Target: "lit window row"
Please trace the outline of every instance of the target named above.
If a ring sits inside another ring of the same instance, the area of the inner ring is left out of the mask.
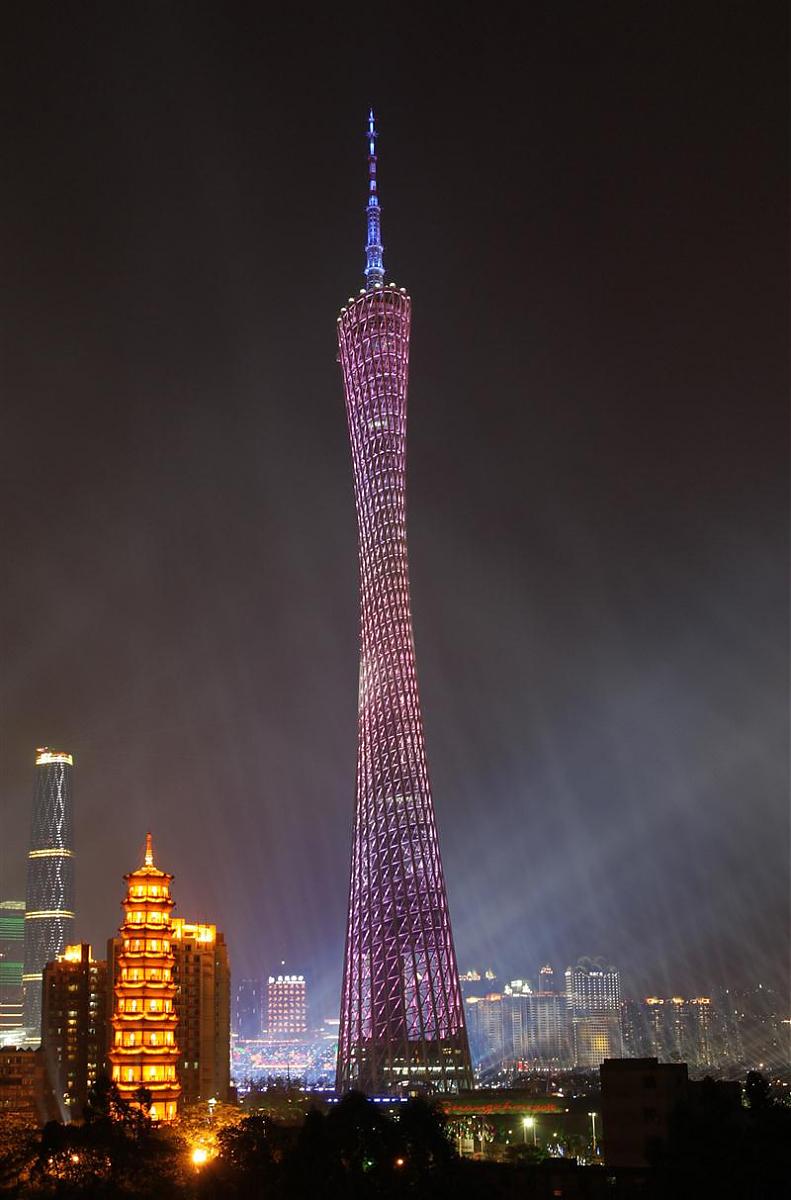
[[[123,947],[126,952],[133,953],[170,954],[170,942],[168,939],[150,938],[134,938],[123,938]]]
[[[124,1031],[115,1032],[115,1045],[131,1048],[137,1047],[166,1048],[175,1046],[174,1034],[172,1031],[142,1031]]]
[[[146,1065],[135,1064],[128,1066],[113,1065],[112,1078],[116,1083],[143,1085],[158,1083],[176,1083],[176,1070],[175,1065],[158,1064]]]
[[[117,1003],[118,1011],[125,1013],[171,1013],[173,1010],[172,1006],[173,1002],[169,999],[152,999],[144,1000],[136,998],[120,997]]]
[[[122,982],[138,983],[143,982],[157,982],[155,983],[168,982],[171,980],[171,970],[169,967],[161,968],[142,968],[135,967],[131,968],[123,968],[120,973]]]
[[[152,899],[168,898],[168,885],[148,884],[143,885],[134,885],[129,888],[129,897],[135,899],[153,898]]]

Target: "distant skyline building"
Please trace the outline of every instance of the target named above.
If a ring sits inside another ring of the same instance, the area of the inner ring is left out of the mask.
[[[484,995],[476,994],[468,996],[465,1000],[466,1025],[468,1033],[472,1060],[479,1071],[485,1074],[501,1069],[506,1059],[506,1027],[504,998],[502,992],[494,991]]]
[[[677,996],[669,998],[648,997],[637,1008],[639,1047],[643,1054],[657,1057],[662,1061],[685,1062],[692,1068],[706,1068],[714,1065],[716,1057],[714,1041],[713,1010],[710,997],[698,997],[687,999]]]
[[[304,975],[287,975],[269,976],[267,987],[267,1032],[269,1037],[287,1037],[304,1034],[307,1029],[307,990]]]
[[[241,979],[237,985],[234,1002],[234,1031],[241,1040],[254,1040],[262,1037],[264,1004],[263,1000],[264,986],[261,979]]]
[[[528,1057],[534,1066],[541,1070],[564,1069],[570,1066],[570,1035],[569,1020],[565,997],[562,993],[543,990],[532,997],[533,1025],[532,1035]]]
[[[525,1071],[566,1069],[571,1065],[570,1042],[571,1023],[565,995],[552,992],[534,992],[528,980],[518,979],[507,983],[501,991],[470,995],[464,1000],[472,1055],[476,1068],[485,1075],[505,1069]]]
[[[499,990],[499,982],[495,973],[490,968],[482,971],[474,968],[460,975],[460,983],[463,1000],[473,996],[483,996]]]
[[[21,900],[0,900],[0,1045],[11,1045],[21,1040],[23,1027],[23,969],[25,922],[25,902]]]
[[[529,1064],[540,1070],[563,1069],[571,1065],[570,1053],[571,1047],[571,1029],[565,993],[558,990],[558,983],[554,969],[551,964],[545,964],[539,969],[537,992],[532,999],[532,1035],[528,1057]]]
[[[405,289],[385,281],[377,176],[376,127],[370,111],[367,135],[368,165],[367,239],[364,289],[341,310],[337,330],[352,456],[359,543],[361,621],[356,796],[336,1087],[342,1092],[354,1088],[373,1094],[395,1094],[418,1087],[445,1092],[472,1085],[472,1071],[425,750],[410,606],[405,502],[407,397],[411,303]]]
[[[42,1047],[49,1085],[62,1120],[69,1121],[82,1119],[89,1096],[100,1074],[104,1072],[107,1050],[108,1017],[107,1004],[109,991],[106,960],[94,960],[91,945],[83,943],[66,947],[62,955],[45,966],[43,982]]]
[[[506,1062],[514,1063],[529,1056],[534,1044],[534,1026],[535,1018],[534,1005],[535,995],[528,980],[516,979],[506,984],[503,990],[504,1016],[504,1046]]]
[[[38,1043],[41,1033],[42,977],[45,964],[56,959],[74,939],[75,902],[73,816],[73,756],[69,753],[44,747],[36,750],[34,800],[28,863],[23,976],[23,1020],[30,1042]]]
[[[545,964],[539,969],[538,980],[538,993],[542,994],[546,993],[555,994],[557,990],[554,969],[550,964]]]
[[[616,969],[597,960],[581,959],[575,967],[569,967],[565,973],[567,1010],[571,1021],[574,1066],[581,1068],[596,1068],[607,1058],[621,1058],[622,1051],[620,977]]]

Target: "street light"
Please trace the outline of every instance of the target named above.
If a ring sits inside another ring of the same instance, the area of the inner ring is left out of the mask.
[[[592,1146],[594,1157],[597,1153],[596,1144],[596,1122],[597,1112],[589,1112],[588,1115],[591,1119],[592,1127]]]
[[[533,1142],[534,1148],[537,1144],[536,1135],[536,1125],[535,1118],[531,1116],[525,1116],[522,1121],[524,1134],[524,1141],[527,1145],[527,1131],[530,1127],[533,1132]]]

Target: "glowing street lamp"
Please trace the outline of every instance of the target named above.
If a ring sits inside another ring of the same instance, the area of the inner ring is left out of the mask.
[[[522,1121],[524,1134],[524,1141],[527,1145],[527,1133],[528,1129],[532,1129],[533,1135],[533,1142],[534,1148],[537,1144],[536,1135],[536,1122],[534,1117],[530,1116],[525,1116]]]
[[[193,1149],[191,1158],[193,1165],[198,1169],[204,1165],[208,1160],[208,1152],[204,1146],[197,1146]]]

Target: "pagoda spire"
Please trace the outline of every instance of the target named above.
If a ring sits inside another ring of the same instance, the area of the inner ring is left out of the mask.
[[[381,237],[381,211],[377,189],[377,167],[376,140],[378,136],[372,107],[369,111],[368,127],[366,135],[368,146],[368,196],[366,212],[367,224],[366,265],[364,271],[367,291],[383,285],[384,279],[383,248]]]
[[[144,860],[145,866],[150,867],[154,865],[152,838],[151,832],[147,832],[145,846],[145,855]]]

